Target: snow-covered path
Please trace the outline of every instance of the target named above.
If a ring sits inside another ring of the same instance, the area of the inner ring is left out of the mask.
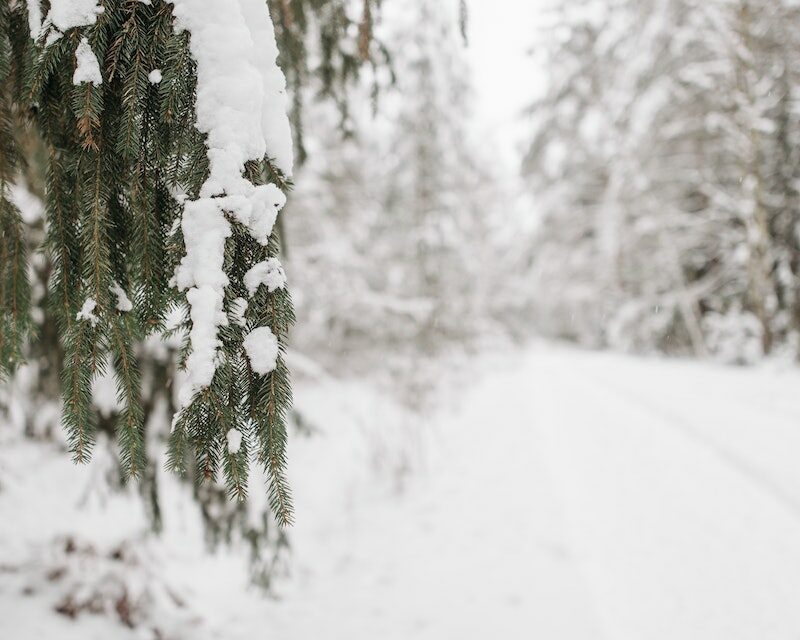
[[[706,364],[633,358],[541,345],[513,357],[475,360],[471,385],[453,385],[433,417],[414,418],[363,382],[317,381],[299,385],[300,409],[317,434],[291,441],[291,471],[299,518],[290,538],[293,549],[291,578],[279,580],[274,601],[247,587],[240,554],[207,556],[193,518],[168,511],[177,525],[139,550],[150,561],[131,568],[130,581],[165,585],[188,604],[184,611],[156,608],[153,623],[178,632],[154,637],[241,640],[267,636],[287,640],[486,640],[799,640],[800,628],[800,371],[726,368]],[[51,580],[42,550],[51,555],[65,534],[98,551],[71,560],[98,564],[94,571],[74,571],[77,578],[125,568],[103,555],[121,540],[142,538],[142,517],[129,512],[138,501],[112,496],[102,510],[81,507],[91,470],[76,468],[53,445],[9,440],[0,456],[0,638],[147,638],[147,629],[126,630],[114,618],[84,614],[72,621],[53,611],[64,583]]]
[[[715,638],[719,639],[800,638],[800,523],[797,456],[800,449],[800,381],[796,376],[718,368],[693,364],[638,361],[613,356],[557,353],[541,354],[534,379],[548,392],[540,396],[538,423],[546,432],[549,467],[566,505],[572,539],[600,617],[605,638]]]
[[[274,607],[268,618],[280,621],[280,638],[312,638],[324,629],[326,639],[362,639],[529,638],[532,630],[551,638],[597,638],[597,625],[585,581],[569,547],[558,498],[547,472],[540,432],[535,428],[534,401],[526,374],[496,372],[483,384],[454,399],[445,412],[449,417],[430,426],[425,468],[416,470],[401,493],[363,510],[356,509],[346,533],[337,536],[335,526],[326,531],[324,540],[303,541],[302,523],[295,532],[297,561],[303,563],[304,545],[309,544],[308,578],[291,584],[289,598]]]
[[[562,349],[535,348],[510,370],[497,370],[453,403],[458,408],[438,424],[426,471],[411,481],[401,496],[353,509],[345,528],[331,522],[328,532],[305,536],[302,523],[297,532],[297,561],[307,569],[266,617],[283,638],[309,638],[324,630],[326,638],[540,638],[654,640],[796,640],[800,635],[800,381],[796,372],[731,369],[700,364],[642,360]]]

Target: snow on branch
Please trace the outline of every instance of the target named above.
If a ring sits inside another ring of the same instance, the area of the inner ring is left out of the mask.
[[[76,66],[73,77],[73,84],[77,85],[87,83],[97,85],[102,84],[102,76],[99,63],[89,44],[88,39],[84,37],[81,40],[76,50]]]
[[[262,284],[266,285],[269,292],[273,292],[278,289],[285,287],[287,280],[284,270],[279,260],[273,257],[258,263],[248,270],[244,277],[244,283],[248,290],[250,296],[254,295]]]
[[[98,15],[104,12],[104,8],[95,0],[51,0],[50,9],[44,22],[45,26],[51,26],[60,33],[64,33],[71,28],[87,26],[94,24]],[[31,18],[31,32],[33,37],[39,37],[37,20],[41,10],[35,9]],[[36,3],[28,2],[29,8]]]
[[[209,174],[198,199],[186,203],[181,222],[187,251],[175,273],[175,282],[181,290],[187,290],[192,326],[190,337],[192,351],[186,363],[187,377],[180,394],[181,406],[187,406],[196,392],[210,385],[216,369],[219,327],[229,323],[222,304],[228,279],[223,267],[225,242],[232,232],[226,213],[245,226],[259,243],[266,244],[286,196],[273,184],[255,186],[242,176],[246,161],[269,158],[278,169],[289,177],[293,163],[292,139],[288,117],[284,75],[276,63],[278,49],[266,2],[262,0],[173,0],[176,30],[189,32],[191,53],[197,64],[196,127],[207,136]]]

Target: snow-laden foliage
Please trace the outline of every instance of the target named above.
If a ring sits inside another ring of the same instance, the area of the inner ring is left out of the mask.
[[[224,267],[227,240],[233,234],[227,216],[231,215],[249,229],[259,243],[267,245],[278,212],[287,199],[274,184],[255,185],[242,176],[246,163],[268,157],[285,176],[292,172],[292,140],[286,108],[286,81],[276,63],[278,52],[270,18],[264,5],[257,0],[219,0],[216,4],[194,0],[175,0],[176,29],[190,31],[190,48],[197,65],[197,128],[207,135],[209,173],[200,190],[200,198],[185,203],[182,222],[186,253],[176,274],[177,285],[187,291],[192,327],[189,336],[192,350],[186,362],[187,375],[181,395],[181,405],[188,406],[196,394],[211,386],[217,368],[218,350],[223,347],[218,330],[228,322],[223,307],[229,279]]]
[[[537,325],[547,333],[629,349],[725,354],[731,351],[721,343],[718,318],[740,319],[742,328],[757,325],[762,354],[795,344],[800,326],[798,279],[800,272],[800,203],[798,196],[800,121],[795,107],[800,66],[797,60],[799,8],[792,2],[699,2],[695,0],[588,2],[558,2],[543,28],[546,56],[543,63],[550,81],[545,96],[530,108],[534,133],[524,170],[543,217],[536,244],[530,249]]]
[[[186,252],[182,221],[185,205],[197,199],[209,167],[206,140],[194,125],[196,63],[192,57],[190,32],[175,33],[172,4],[154,0],[112,2],[16,0],[0,4],[0,173],[2,210],[0,375],[13,373],[0,404],[32,437],[58,440],[60,416],[66,417],[70,434],[79,433],[83,460],[88,457],[95,433],[122,433],[117,476],[137,474],[142,503],[156,532],[162,529],[165,495],[171,485],[158,474],[172,418],[182,407],[176,390],[192,385],[178,365],[191,351],[182,344],[190,327],[183,296],[167,285]],[[252,574],[258,584],[269,585],[271,558],[285,545],[285,534],[278,533],[262,488],[266,473],[241,475],[246,460],[264,461],[265,449],[254,446],[262,435],[270,440],[269,468],[281,465],[282,413],[261,411],[259,403],[274,401],[272,408],[289,406],[288,377],[281,354],[274,372],[260,377],[257,405],[223,415],[231,424],[214,427],[221,414],[208,404],[199,407],[193,439],[185,446],[185,430],[172,430],[172,465],[184,470],[187,483],[202,485],[193,494],[211,544],[226,543],[243,534],[254,555]],[[312,96],[335,106],[342,117],[330,126],[344,132],[351,91],[363,71],[388,85],[388,52],[372,33],[379,16],[377,0],[269,0],[281,65],[290,83],[289,100],[299,164],[307,157],[302,146],[302,117]],[[250,366],[242,341],[251,328],[290,320],[285,274],[276,259],[286,181],[274,161],[262,171],[256,162],[248,162],[243,177],[256,187],[255,207],[263,214],[247,216],[247,207],[231,207],[227,220],[233,232],[224,245],[250,246],[255,253],[227,252],[224,269],[230,283],[222,306],[229,324],[219,317],[217,373],[208,391],[236,403],[243,395],[231,394],[230,377]],[[271,63],[262,2],[238,3],[256,37],[247,69]],[[291,150],[284,123],[253,111],[244,120],[278,141],[267,155],[280,155],[288,168]],[[102,84],[73,85],[77,48],[84,37],[97,61]],[[101,226],[87,226],[90,191],[75,188],[89,177],[99,155],[101,208]],[[88,255],[79,246],[93,234],[79,235],[80,228],[100,231],[97,257],[113,267],[95,282]],[[254,413],[265,416],[259,436],[252,428],[227,428]],[[239,489],[248,484],[248,499],[227,503],[232,474]],[[34,65],[43,75],[33,77],[36,103],[24,89]],[[249,266],[259,266],[253,273],[255,293],[242,282]],[[105,350],[125,355],[137,367],[126,370],[121,359],[105,355]],[[241,446],[228,449],[227,433],[242,433]],[[211,458],[198,465],[195,454],[209,449]],[[275,83],[261,68],[255,81]],[[231,348],[241,356],[233,362],[224,354]],[[82,336],[82,351],[75,354],[76,336]],[[62,371],[74,384],[64,389]],[[88,298],[95,305],[81,314]],[[235,100],[225,94],[208,99]],[[26,340],[31,325],[36,339]],[[237,41],[235,51],[250,45]]]
[[[250,297],[246,311],[232,302],[248,294],[242,277],[249,268],[276,256],[279,244],[273,227],[286,198],[292,166],[292,141],[284,76],[277,65],[278,49],[267,5],[259,0],[211,3],[188,0],[108,3],[91,0],[4,3],[0,25],[0,80],[3,84],[2,125],[3,158],[0,162],[0,190],[3,231],[2,274],[3,324],[0,342],[4,372],[20,362],[30,297],[18,213],[7,199],[12,184],[22,178],[17,155],[21,144],[37,149],[36,162],[46,165],[45,186],[48,313],[54,315],[55,359],[63,368],[63,416],[75,460],[88,461],[97,432],[107,426],[92,406],[92,382],[111,372],[120,408],[114,429],[119,440],[122,474],[135,477],[150,475],[145,430],[148,401],[142,391],[142,341],[163,333],[172,310],[187,308],[187,319],[170,330],[188,335],[181,359],[186,372],[174,385],[180,389],[170,445],[170,466],[180,471],[194,465],[208,482],[224,476],[231,496],[244,500],[251,461],[266,468],[272,505],[280,522],[291,521],[291,503],[284,477],[286,418],[291,401],[287,369],[280,359],[293,312],[286,287]],[[248,366],[243,337],[259,327],[269,330],[269,349],[275,349],[268,375],[259,375]],[[226,433],[238,429],[247,442],[234,453],[226,448]],[[227,319],[241,310],[234,326]],[[26,117],[34,135],[21,125]],[[43,177],[25,176],[33,185]]]

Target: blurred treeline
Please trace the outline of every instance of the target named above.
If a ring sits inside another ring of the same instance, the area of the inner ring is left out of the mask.
[[[525,163],[525,177],[543,216],[536,243],[530,248],[533,293],[530,311],[540,331],[595,346],[710,355],[729,361],[748,362],[772,353],[797,357],[800,327],[800,47],[800,4],[787,0],[559,0],[551,6],[534,48],[549,76],[548,88],[530,109],[534,133]]]
[[[473,139],[471,72],[466,62],[467,45],[459,27],[459,1],[415,0],[411,2],[385,3],[375,35],[392,52],[391,68],[370,70],[344,115],[329,104],[311,100],[312,87],[302,92],[309,111],[304,135],[308,156],[285,214],[288,267],[298,318],[293,340],[298,349],[335,373],[365,372],[414,388],[428,372],[433,376],[442,358],[504,335],[507,324],[497,293],[503,282],[496,256],[496,230],[509,221],[499,208],[496,169],[484,154],[492,147]],[[391,87],[374,97],[373,88],[387,86]]]

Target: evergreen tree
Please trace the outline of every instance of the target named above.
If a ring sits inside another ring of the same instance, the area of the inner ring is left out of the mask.
[[[340,131],[350,134],[351,112],[351,89],[359,84],[366,66],[372,71],[371,98],[374,106],[382,87],[378,77],[390,65],[392,57],[387,46],[374,32],[382,0],[269,0],[281,54],[279,61],[286,74],[291,96],[291,118],[298,163],[302,165],[308,158],[304,134],[304,113],[311,104],[320,100],[335,105]]]
[[[487,203],[494,201],[491,179],[476,163],[477,149],[469,135],[471,91],[462,38],[457,29],[460,4],[416,0],[405,21],[398,19],[395,37],[405,56],[397,61],[399,90],[403,93],[383,153],[389,161],[383,180],[382,208],[385,213],[379,220],[379,227],[388,240],[393,229],[400,225],[408,230],[403,244],[395,242],[385,248],[379,261],[401,265],[405,272],[395,274],[396,283],[387,283],[388,289],[398,285],[427,302],[429,313],[417,320],[416,341],[426,350],[432,350],[441,342],[467,340],[488,317],[486,302],[490,295],[484,267],[491,259],[487,251]],[[401,255],[414,256],[413,260],[401,259]]]
[[[11,190],[23,160],[16,135],[20,117],[18,106],[11,97],[23,87],[23,62],[28,54],[28,43],[24,35],[24,26],[20,24],[21,16],[5,2],[0,8],[0,231],[2,235],[0,241],[0,380],[8,375],[21,362],[23,343],[31,326],[30,303],[30,287],[27,268],[27,250],[20,213],[11,198]]]
[[[361,3],[357,12],[348,0],[271,0],[268,4],[276,26],[276,37],[281,53],[279,60],[288,77],[296,146],[300,147],[304,105],[295,92],[335,105],[339,115],[339,128],[346,132],[342,117],[350,98],[350,89],[366,64],[377,73],[389,65],[387,49],[373,37],[372,28],[378,17],[377,3]],[[136,335],[133,346],[141,377],[141,431],[146,453],[138,487],[155,532],[162,527],[161,492],[170,488],[171,479],[159,471],[170,420],[182,407],[174,390],[183,376],[175,362],[188,354],[180,345],[189,323],[180,320],[184,307],[181,294],[166,290],[162,292],[168,300],[162,327],[153,327]],[[64,352],[57,295],[64,293],[48,286],[57,267],[48,255],[36,253],[34,275],[34,310],[36,338],[21,349],[28,361],[25,372],[11,381],[0,400],[5,409],[25,416],[25,433],[34,437],[51,437],[57,430],[61,409],[59,372],[64,366]],[[210,546],[245,539],[252,552],[251,570],[254,580],[267,588],[288,544],[286,534],[278,528],[259,490],[243,500],[228,501],[229,491],[219,477],[209,480],[207,467],[193,463],[187,455],[184,478],[194,485],[194,496],[201,514]],[[18,168],[14,196],[31,192],[29,211],[37,209],[36,198],[44,198],[44,183],[49,174],[50,155],[37,125],[25,108],[31,97],[23,88],[15,85],[16,92],[3,93],[15,100],[17,119],[13,131],[26,161]],[[107,448],[126,404],[106,399],[114,394],[116,370],[113,362],[104,361],[104,368],[92,376],[88,411],[98,434],[107,434],[100,443]],[[156,229],[164,234],[153,246],[169,263],[164,271],[170,276],[181,254],[180,229],[171,213]],[[9,12],[18,22],[13,32],[21,46],[35,53],[25,22],[24,3],[14,3]],[[105,480],[115,487],[126,477],[129,462],[121,450],[114,473]],[[41,223],[26,224],[28,245],[35,250],[42,244]],[[169,189],[179,202],[160,196],[159,206],[180,207],[187,186],[181,183],[178,190]],[[29,26],[38,32],[42,21],[38,2],[30,2]],[[35,59],[12,57],[29,74]],[[276,229],[283,250],[286,238],[280,216]],[[249,480],[251,488],[265,481],[261,471]],[[163,91],[167,79],[163,67],[156,90]],[[301,147],[297,156],[301,165],[306,156]],[[193,59],[188,58],[186,69],[193,71]],[[242,299],[234,298],[237,311]],[[241,477],[239,487],[243,487],[247,479]],[[192,82],[184,90],[193,91]],[[20,401],[30,395],[31,402]],[[193,117],[179,121],[192,122]]]
[[[171,466],[184,471],[193,459],[199,477],[207,480],[222,472],[232,496],[244,498],[250,457],[258,459],[268,472],[272,508],[282,525],[291,521],[291,503],[283,474],[287,415],[291,399],[287,370],[281,354],[293,316],[290,299],[283,282],[248,290],[244,278],[250,268],[261,263],[277,264],[278,240],[269,228],[288,186],[290,166],[265,153],[249,153],[236,181],[208,189],[213,199],[200,191],[215,174],[213,148],[224,147],[212,130],[195,128],[198,75],[197,51],[191,47],[202,17],[192,2],[137,2],[103,3],[54,0],[48,4],[12,2],[4,4],[2,26],[3,113],[3,148],[16,149],[14,122],[26,116],[43,139],[47,155],[46,199],[48,256],[52,265],[49,300],[64,352],[63,417],[76,461],[89,459],[97,430],[97,417],[91,406],[91,380],[113,369],[121,408],[116,426],[122,468],[127,476],[140,477],[146,469],[143,409],[137,345],[148,336],[163,332],[169,309],[191,302],[193,286],[182,292],[170,286],[171,275],[192,249],[185,236],[192,231],[190,207],[212,200],[220,227],[230,227],[230,236],[223,239],[220,272],[228,285],[221,289],[221,309],[238,321],[190,317],[183,323],[191,339],[185,344],[183,360],[188,365],[207,344],[196,339],[198,328],[211,329],[212,371],[205,384],[189,387],[170,439]],[[3,364],[5,369],[19,361],[27,320],[26,272],[18,216],[7,197],[9,184],[19,176],[15,153],[3,153],[3,285]],[[260,34],[269,46],[267,6],[242,0],[237,8],[265,30]],[[255,213],[248,222],[230,193],[237,188]],[[274,74],[264,82],[274,93],[272,104],[281,104],[279,80]],[[243,315],[239,298],[249,299]]]
[[[339,129],[347,133],[340,114],[350,98],[350,86],[358,77],[358,70],[367,64],[378,72],[389,63],[385,48],[374,40],[358,40],[367,55],[354,56],[338,52],[353,52],[353,34],[366,34],[361,22],[367,15],[373,23],[377,15],[377,7],[352,14],[344,10],[345,0],[306,3],[302,0],[270,2],[270,11],[276,19],[276,35],[282,55],[279,59],[289,78],[293,107],[290,112],[297,134],[301,129],[304,102],[293,99],[295,90],[335,105],[340,115]],[[174,390],[184,374],[176,368],[179,352],[186,353],[180,346],[188,324],[180,319],[184,306],[175,291],[167,293],[170,300],[162,327],[140,332],[133,346],[141,376],[141,422],[146,456],[138,487],[154,531],[162,530],[162,492],[171,490],[172,479],[160,471],[165,441],[170,437],[168,424],[182,406]],[[56,433],[62,403],[56,401],[61,387],[58,374],[64,363],[56,289],[48,286],[55,266],[49,256],[37,253],[34,272],[34,310],[36,338],[21,350],[28,360],[24,375],[15,377],[4,391],[0,404],[16,415],[27,414],[25,433],[34,437],[50,437]],[[229,491],[221,478],[207,478],[207,469],[186,459],[184,478],[194,486],[193,492],[210,546],[242,540],[251,550],[250,571],[254,582],[267,589],[282,565],[289,542],[287,536],[277,525],[265,496],[256,490],[245,500],[229,500]],[[17,199],[29,189],[27,213],[37,209],[36,198],[44,198],[44,184],[50,163],[48,150],[36,125],[21,127],[20,118],[13,129],[25,160],[16,176],[20,184],[13,192]],[[101,447],[111,447],[120,414],[126,409],[124,403],[108,401],[114,393],[116,370],[112,362],[91,378],[91,413],[98,434],[102,434]],[[164,237],[167,246],[161,250],[170,263],[167,270],[171,274],[181,252],[179,229],[173,221]],[[117,488],[126,476],[127,459],[111,450],[103,456],[118,461],[104,481]],[[9,13],[21,22],[14,32],[23,46],[31,47],[21,5]],[[293,20],[291,34],[282,24],[281,12],[287,9],[306,15],[301,30]],[[41,223],[26,224],[29,246],[35,249],[43,243]],[[6,93],[23,106],[30,97],[18,86],[19,93]],[[248,481],[251,487],[264,483],[266,472],[262,469]],[[277,228],[281,243],[285,248],[285,233],[279,222]],[[180,190],[171,194],[182,200],[186,186],[180,184]],[[292,37],[305,39],[296,51]],[[164,69],[160,70],[159,90],[163,89]],[[307,86],[296,83],[298,70]],[[31,14],[33,27],[40,23],[36,15]],[[355,62],[357,66],[336,63],[340,60]],[[24,109],[17,108],[15,113],[24,117]],[[30,68],[32,60],[21,58]],[[39,3],[30,3],[29,7],[35,10]],[[234,300],[237,311],[242,300]],[[330,70],[338,81],[331,81]]]

